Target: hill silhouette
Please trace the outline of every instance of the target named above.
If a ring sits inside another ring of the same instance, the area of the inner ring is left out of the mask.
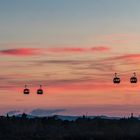
[[[107,140],[137,140],[135,139],[139,140],[140,138],[140,121],[136,118],[132,117],[130,118],[112,119],[108,119],[96,117],[92,119],[85,117],[85,116],[78,118],[74,121],[62,120],[60,119],[56,116],[49,117],[35,118],[27,118],[27,115],[23,113],[21,117],[18,117],[14,116],[10,117],[7,115],[6,117],[2,116],[0,118],[0,139],[3,140],[102,140],[100,139]]]

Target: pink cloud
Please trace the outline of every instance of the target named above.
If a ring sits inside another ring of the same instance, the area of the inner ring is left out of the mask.
[[[87,47],[58,47],[48,48],[47,50],[48,52],[59,53],[57,52],[66,53],[78,53],[93,52],[105,52],[110,50],[110,48],[106,46],[96,46],[95,47],[91,47],[91,48],[89,47],[85,48]]]
[[[79,48],[81,47],[76,48],[72,47],[74,48],[70,48],[58,47],[54,47],[52,48],[48,48],[47,51],[50,52],[56,52],[54,53],[61,52],[84,52],[85,50],[85,48]]]
[[[138,40],[139,42],[140,36],[139,34],[109,34],[111,35],[106,35],[101,37],[103,40],[108,41],[112,43],[116,43],[123,44],[130,43],[131,41],[135,42],[133,41],[137,42]]]
[[[110,51],[110,48],[105,46],[97,46],[99,47],[95,47],[91,48],[91,51],[102,52]]]
[[[1,49],[0,54],[7,55],[20,56],[28,56],[41,54],[41,49],[33,48],[18,48],[16,49],[12,49],[2,50]]]
[[[50,48],[52,47],[46,48],[18,48],[8,49],[2,50],[1,49],[0,54],[5,55],[20,56],[28,56],[39,55],[47,53],[80,53],[95,52],[105,52],[110,50],[110,48],[109,47],[101,46],[97,47],[99,46],[90,48],[80,47],[54,47]]]
[[[140,54],[126,54],[127,55],[115,56],[115,57],[111,58],[112,60],[128,60],[129,59],[130,60],[140,59]],[[110,58],[109,59],[110,59]]]

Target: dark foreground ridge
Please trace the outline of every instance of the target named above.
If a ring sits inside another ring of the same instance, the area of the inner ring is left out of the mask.
[[[80,118],[78,118],[74,121],[62,120],[60,119],[56,116],[51,117],[35,118],[27,118],[27,114],[24,114],[20,117],[14,117],[16,116],[10,117],[9,116],[5,117],[1,116],[0,119],[0,140],[140,140],[140,122],[137,118],[131,117],[132,118],[111,119],[100,118],[98,117],[91,119],[92,118],[87,118],[84,116]]]

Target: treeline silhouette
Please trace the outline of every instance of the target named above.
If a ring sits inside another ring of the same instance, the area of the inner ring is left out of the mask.
[[[97,117],[93,119],[88,118],[84,116],[78,118],[74,121],[63,120],[59,119],[58,118],[57,116],[38,118],[27,118],[27,114],[22,114],[22,117],[18,117],[14,116],[10,117],[7,115],[6,117],[2,116],[0,118],[0,140],[139,140],[140,138],[140,121],[136,118],[133,117],[129,118],[122,118],[118,120],[104,119]]]

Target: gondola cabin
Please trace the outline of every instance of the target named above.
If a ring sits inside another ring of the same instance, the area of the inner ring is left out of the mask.
[[[27,87],[27,85],[25,85],[25,89],[23,91],[24,94],[29,94],[30,92],[30,91]]]
[[[43,94],[43,91],[41,87],[42,87],[40,84],[40,88],[37,90],[37,94]]]
[[[119,84],[121,81],[119,77],[117,77],[117,73],[115,73],[115,78],[114,76],[113,83],[115,84]]]
[[[132,73],[135,75],[130,78],[130,83],[137,83],[138,79],[137,81],[136,73]]]

